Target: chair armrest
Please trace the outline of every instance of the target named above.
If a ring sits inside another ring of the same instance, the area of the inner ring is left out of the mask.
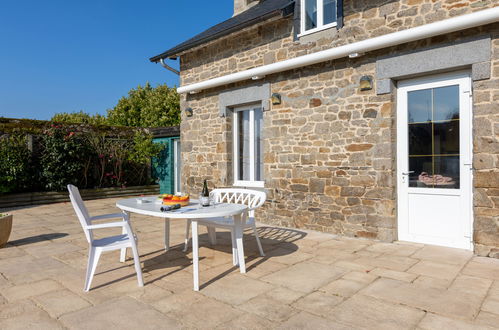
[[[114,222],[91,225],[88,225],[87,228],[90,229],[99,229],[106,228],[121,227],[128,226],[128,223],[124,221],[119,221],[121,222]]]
[[[97,220],[109,219],[116,218],[123,218],[123,214],[121,213],[115,213],[113,214],[107,214],[90,217],[91,222],[92,221]]]

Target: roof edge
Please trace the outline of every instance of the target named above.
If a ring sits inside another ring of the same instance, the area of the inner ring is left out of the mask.
[[[177,48],[177,46],[170,49],[158,55],[149,58],[150,62],[157,63],[162,59],[170,57],[176,57],[180,53],[193,48],[236,32],[237,30],[251,26],[278,16],[282,18],[289,16],[293,13],[294,3],[295,2],[291,2],[283,7],[270,12],[266,14],[239,24],[208,37],[199,40],[189,45],[185,45],[184,47]]]

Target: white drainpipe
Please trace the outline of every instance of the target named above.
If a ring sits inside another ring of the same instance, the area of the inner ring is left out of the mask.
[[[235,73],[189,85],[179,87],[177,90],[180,93],[195,93],[202,90],[216,87],[257,77],[263,77],[267,75],[328,61],[348,56],[356,53],[361,54],[366,52],[380,49],[444,34],[488,24],[499,21],[499,6],[469,14],[463,15],[429,24],[408,29],[361,41],[346,45],[274,63]]]

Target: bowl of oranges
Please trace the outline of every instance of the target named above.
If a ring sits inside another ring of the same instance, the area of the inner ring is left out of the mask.
[[[190,199],[190,198],[188,194],[183,195],[175,194],[177,195],[167,194],[163,194],[158,196],[158,199],[161,199],[163,205],[174,205],[178,204],[182,206],[186,206],[189,205]]]

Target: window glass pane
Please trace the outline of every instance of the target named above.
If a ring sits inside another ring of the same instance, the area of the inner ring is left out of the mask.
[[[459,85],[455,85],[451,86],[436,88],[434,90],[434,121],[444,120],[459,119]]]
[[[427,89],[425,90],[421,90],[408,92],[408,117],[409,123],[422,122],[427,122],[432,120],[432,89]]]
[[[412,156],[414,157],[409,157],[409,187],[427,187],[426,182],[427,182],[426,178],[433,175],[433,157],[429,156],[430,157],[416,157]]]
[[[459,161],[459,156],[434,156],[434,175],[433,179],[434,183],[434,188],[451,188],[458,189],[459,187],[460,172]]]
[[[460,150],[459,145],[459,120],[452,120],[445,122],[437,122],[433,123],[434,127],[434,155],[445,154],[459,154]]]
[[[317,0],[305,0],[305,30],[309,30],[317,27]]]
[[[256,155],[255,164],[255,181],[263,181],[263,161],[264,157],[263,148],[263,113],[261,108],[254,109],[255,131],[255,157]]]
[[[432,155],[432,123],[418,123],[416,124],[409,124],[409,156],[420,155]]]
[[[337,7],[336,0],[324,0],[323,5],[323,24],[329,24],[337,21]]]
[[[243,180],[247,181],[250,180],[250,167],[249,132],[249,111],[241,111],[237,113],[238,119],[238,169],[238,180]]]

